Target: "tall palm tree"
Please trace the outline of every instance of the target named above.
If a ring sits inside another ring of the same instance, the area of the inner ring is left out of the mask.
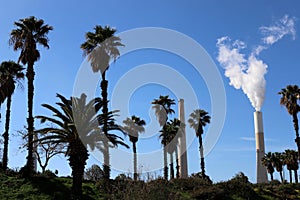
[[[178,132],[180,128],[181,122],[176,118],[175,118],[169,122],[165,125],[163,131],[162,129],[160,137],[162,138],[162,141],[165,140],[167,147],[166,145],[166,149],[170,156],[170,178],[173,179],[174,179],[175,175],[174,177],[174,153],[176,153],[178,142],[179,132]],[[178,155],[176,154],[176,162],[178,159]]]
[[[174,110],[170,107],[175,104],[175,100],[174,99],[170,99],[168,95],[164,96],[160,96],[159,99],[154,99],[152,102],[152,104],[154,104],[152,108],[155,109],[156,116],[159,122],[160,126],[162,126],[163,127],[161,131],[163,134],[161,137],[161,142],[163,146],[164,167],[164,177],[167,181],[168,177],[168,173],[167,156],[167,151],[166,147],[167,143],[167,133],[163,133],[162,131],[166,130],[166,127],[164,127],[166,124],[168,120],[168,115],[174,113]]]
[[[4,144],[2,162],[2,166],[5,171],[7,169],[8,159],[8,152],[9,132],[10,119],[11,107],[12,95],[15,89],[15,85],[18,80],[24,78],[24,74],[22,71],[24,68],[20,65],[12,61],[7,61],[9,62],[2,62],[0,66],[0,78],[1,80],[5,80],[10,83],[11,87],[14,90],[8,94],[7,101],[6,117],[5,126],[5,131],[3,135],[4,139]]]
[[[268,153],[264,155],[264,156],[261,160],[262,164],[266,167],[267,170],[270,175],[271,179],[272,182],[273,180],[273,178],[274,168],[272,164],[273,162],[273,157],[271,152],[268,152]]]
[[[35,74],[34,69],[34,63],[40,59],[40,53],[36,45],[40,45],[48,49],[49,49],[48,41],[49,42],[47,35],[48,35],[49,31],[53,30],[53,27],[48,25],[43,23],[45,22],[32,16],[27,18],[19,20],[13,24],[17,27],[11,31],[10,36],[9,44],[13,46],[14,51],[21,50],[20,55],[18,61],[26,65],[27,63],[27,69],[26,76],[28,80],[28,116],[27,120],[28,126],[28,153],[26,166],[27,170],[27,175],[32,175],[33,171],[34,164],[33,151],[33,134],[34,128],[33,107],[34,85],[34,78]]]
[[[203,128],[204,127],[208,124],[210,123],[211,118],[205,110],[200,109],[196,109],[190,114],[190,118],[188,120],[189,125],[190,123],[190,127],[194,129],[197,137],[198,137],[199,143],[200,159],[201,159],[200,163],[201,169],[201,174],[204,179],[206,177],[205,172],[204,152],[203,145],[202,134],[204,133]]]
[[[297,152],[293,150],[288,150],[290,149],[286,150],[285,151],[283,155],[284,159],[284,163],[289,171],[290,181],[291,184],[292,182],[292,171],[294,171],[295,184],[296,183],[298,183],[298,177],[297,170],[299,169],[298,156]]]
[[[300,107],[298,103],[300,99],[300,88],[296,85],[289,85],[285,88],[281,89],[281,91],[277,94],[280,94],[281,95],[280,104],[281,105],[285,106],[289,114],[292,116],[293,120],[294,127],[296,135],[295,141],[297,145],[298,149],[298,158],[300,161],[300,145],[299,128],[298,119],[297,115],[300,110]]]
[[[87,32],[85,36],[86,37],[86,41],[80,45],[83,51],[85,56],[88,56],[88,59],[91,63],[92,69],[94,73],[101,73],[102,77],[101,84],[100,83],[101,89],[101,93],[104,104],[102,110],[103,114],[108,113],[108,100],[107,96],[108,94],[107,90],[108,86],[108,82],[106,79],[106,73],[109,68],[109,63],[111,59],[116,60],[120,53],[117,47],[124,46],[121,42],[120,38],[114,35],[116,30],[108,26],[103,27],[99,25],[94,27],[94,32]],[[108,144],[104,144],[105,151],[108,155],[104,159],[104,163],[103,167],[104,173],[104,177],[109,180],[110,174],[109,147]],[[104,119],[103,131],[105,135],[108,135],[108,123],[106,119]]]
[[[272,153],[272,163],[275,168],[277,172],[279,172],[282,184],[284,181],[283,176],[283,172],[284,158],[282,154],[283,153],[276,152],[274,153]]]
[[[133,149],[133,157],[134,175],[134,180],[136,181],[138,177],[137,170],[137,157],[136,144],[138,141],[139,133],[141,133],[145,131],[144,126],[146,125],[145,121],[134,115],[129,118],[128,117],[122,122],[126,125],[122,127],[124,128],[123,129],[126,134],[129,135],[129,138],[132,143]]]
[[[82,94],[80,98],[74,97],[67,99],[58,93],[57,96],[60,100],[60,102],[56,103],[60,108],[60,110],[48,104],[43,104],[42,106],[52,111],[54,117],[42,116],[36,116],[36,118],[40,119],[42,123],[49,122],[53,124],[52,126],[46,125],[46,127],[35,131],[43,135],[37,142],[42,143],[49,143],[53,144],[58,143],[58,144],[62,143],[67,145],[67,149],[65,155],[69,157],[69,163],[72,170],[73,181],[72,188],[72,194],[75,199],[81,199],[82,191],[82,181],[84,173],[84,170],[88,156],[87,145],[94,149],[98,142],[102,142],[103,136],[100,126],[103,124],[104,118],[108,119],[109,124],[115,124],[113,119],[114,113],[109,111],[108,116],[104,116],[104,114],[98,114],[99,110],[103,107],[104,103],[101,98],[95,98],[88,102],[86,100],[86,95]]]

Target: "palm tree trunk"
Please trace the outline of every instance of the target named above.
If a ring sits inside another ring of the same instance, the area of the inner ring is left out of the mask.
[[[203,144],[202,139],[202,135],[200,134],[198,138],[199,140],[199,145],[200,157],[201,161],[200,162],[201,172],[203,179],[205,176],[205,168],[204,155]]]
[[[109,180],[110,178],[110,166],[109,151],[109,146],[108,141],[104,141],[104,150],[103,155],[104,159],[103,168],[104,175],[104,179]]]
[[[103,132],[107,137],[108,133],[108,121],[107,117],[108,109],[108,103],[107,94],[108,82],[106,79],[106,74],[105,70],[102,74],[101,88],[101,92],[102,98],[104,103],[102,108],[102,112],[104,115],[105,116],[103,122]],[[110,174],[109,157],[109,148],[107,143],[107,146],[105,150],[106,151],[104,157],[104,178],[108,179],[106,180],[110,179]]]
[[[34,90],[34,86],[33,81],[34,83],[34,77],[35,73],[33,67],[33,63],[29,62],[28,61],[27,73],[26,71],[26,76],[28,80],[28,116],[27,120],[28,128],[28,150],[27,163],[26,165],[28,174],[26,174],[24,175],[32,176],[34,172],[33,171],[34,166],[33,151],[33,135],[34,127],[33,108],[33,102]]]
[[[167,180],[168,180],[168,173],[167,158],[167,153],[165,145],[163,148],[163,152],[164,156],[163,154],[164,158],[164,179]]]
[[[273,173],[270,173],[271,181],[273,181]]]
[[[133,162],[134,166],[134,179],[136,182],[138,177],[137,170],[137,161],[136,146],[136,142],[133,142],[133,156],[134,156],[133,160],[134,164]]]
[[[295,183],[298,183],[298,175],[297,170],[294,170],[294,173]]]
[[[298,149],[298,160],[300,160],[300,140],[299,133],[299,129],[298,120],[297,113],[296,111],[293,115],[293,120],[294,128],[296,133],[296,137],[295,141],[297,145]]]
[[[282,171],[279,171],[280,176],[282,184],[283,183],[284,183],[283,175]]]
[[[178,149],[176,147],[175,149],[176,163],[176,178],[180,178],[180,174],[179,169],[180,168],[179,165],[178,153]]]
[[[174,179],[174,164],[173,157],[173,153],[170,153],[170,178],[173,179]]]
[[[9,134],[9,130],[10,116],[11,110],[10,112],[11,107],[11,103],[12,97],[10,94],[7,98],[7,102],[6,117],[5,127],[5,131],[3,135],[4,139],[4,143],[3,156],[3,170],[5,170],[7,169],[8,161],[8,150]]]
[[[292,170],[289,170],[289,173],[290,183],[292,183]]]
[[[88,158],[88,154],[86,149],[84,145],[80,142],[82,141],[77,141],[74,145],[72,148],[73,148],[73,152],[70,155],[69,159],[70,165],[72,169],[73,182],[72,183],[72,199],[77,200],[83,199],[82,198],[82,184],[84,172],[85,165]]]

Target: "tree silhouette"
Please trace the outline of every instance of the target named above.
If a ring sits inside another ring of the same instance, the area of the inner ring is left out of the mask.
[[[133,157],[134,175],[134,180],[136,181],[138,177],[137,170],[137,157],[136,144],[138,141],[139,133],[141,133],[145,131],[144,126],[146,125],[145,121],[133,115],[131,118],[127,118],[122,122],[124,123],[123,130],[128,136],[129,134],[129,138],[132,143],[133,147]]]
[[[26,167],[26,173],[23,175],[31,176],[33,173],[34,160],[33,157],[33,134],[34,128],[33,107],[34,85],[34,78],[35,74],[34,69],[34,63],[40,59],[40,53],[37,47],[38,44],[48,49],[49,47],[48,43],[49,41],[47,35],[49,31],[53,30],[53,27],[43,23],[45,22],[32,16],[27,18],[19,20],[13,24],[17,27],[11,31],[10,36],[9,44],[12,45],[15,51],[21,50],[20,55],[18,61],[26,65],[27,63],[27,70],[26,75],[28,82],[28,116],[27,120],[28,126],[28,153]]]
[[[10,92],[7,93],[7,104],[6,113],[5,130],[3,135],[4,139],[4,144],[2,162],[2,166],[5,171],[7,169],[8,161],[8,148],[9,136],[10,118],[11,108],[12,96],[15,89],[15,85],[19,79],[23,79],[24,78],[24,74],[22,71],[24,68],[20,65],[12,61],[7,61],[9,62],[2,62],[0,66],[0,79],[4,81],[5,79],[4,87],[5,85],[9,87]]]
[[[109,68],[109,63],[111,59],[116,60],[120,53],[117,47],[124,46],[120,41],[122,40],[120,38],[114,35],[116,31],[108,26],[103,27],[99,25],[94,27],[94,32],[87,32],[85,36],[86,40],[81,46],[85,56],[88,56],[88,59],[91,63],[92,68],[93,72],[97,73],[97,72],[101,73],[102,77],[101,84],[100,83],[101,89],[101,93],[104,104],[102,110],[103,114],[108,113],[108,100],[107,96],[108,94],[107,90],[108,86],[108,82],[106,79],[106,73]],[[103,168],[106,180],[110,178],[110,168],[109,151],[109,147],[108,143],[104,144],[104,151],[107,155],[104,156],[104,161]],[[104,134],[108,136],[108,121],[104,118],[103,130]]]
[[[298,103],[300,99],[300,90],[298,86],[296,85],[289,85],[285,88],[281,89],[281,91],[277,94],[280,94],[281,95],[280,104],[281,105],[285,106],[289,114],[292,116],[293,120],[294,127],[296,135],[295,141],[297,145],[298,149],[298,158],[300,161],[300,145],[299,128],[298,119],[297,115],[300,110],[300,105],[299,107]]]

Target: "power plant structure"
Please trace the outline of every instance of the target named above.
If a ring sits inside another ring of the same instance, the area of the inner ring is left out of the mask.
[[[254,124],[255,130],[256,148],[256,173],[257,183],[264,183],[268,182],[267,172],[266,168],[262,165],[261,159],[263,158],[265,154],[264,135],[263,126],[262,113],[259,111],[255,111],[254,114]]]
[[[180,137],[178,139],[178,144],[177,148],[179,157],[178,158],[180,178],[188,178],[188,173],[187,156],[186,137],[185,117],[184,104],[184,100],[180,98],[178,106],[178,117],[181,122],[184,123],[183,127],[181,127],[182,129]]]

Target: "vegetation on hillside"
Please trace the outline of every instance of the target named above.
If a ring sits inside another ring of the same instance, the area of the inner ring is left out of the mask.
[[[182,200],[204,199],[209,200],[240,200],[244,199],[265,200],[280,200],[284,199],[291,200],[295,200],[300,199],[300,184],[282,184],[278,181],[274,181],[267,184],[251,184],[243,173],[239,173],[230,180],[213,184],[212,183],[197,177],[190,177],[186,179],[174,179],[168,181],[161,178],[147,182],[141,181],[135,181],[123,174],[117,176],[114,180],[110,180],[109,183],[111,185],[109,193],[105,187],[107,180],[102,178],[97,181],[85,180],[82,187],[83,191],[82,200],[103,200],[107,199],[116,200],[130,200],[134,199],[153,200],[163,200],[167,199]],[[63,199],[67,200],[71,198],[71,191],[72,179],[69,177],[57,177],[48,170],[43,174],[39,174],[29,178],[23,178],[15,172],[10,172],[8,176],[2,171],[0,174],[0,195],[1,199],[11,199],[9,200],[26,199],[52,200]]]

